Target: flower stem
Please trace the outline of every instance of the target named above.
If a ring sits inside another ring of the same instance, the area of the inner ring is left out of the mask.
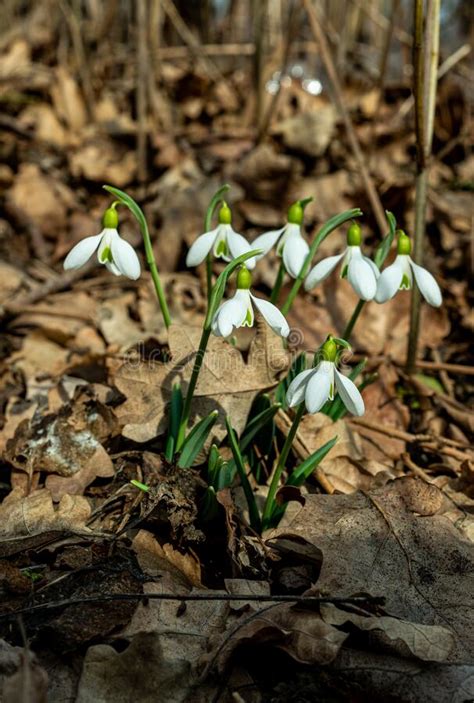
[[[198,378],[203,362],[206,349],[211,332],[211,328],[204,327],[201,337],[192,373],[184,402],[176,444],[176,451],[180,450],[183,444],[189,419],[192,401]]]
[[[284,278],[285,272],[285,267],[283,261],[282,261],[279,268],[274,286],[271,294],[270,301],[271,303],[276,304],[280,293]]]
[[[171,325],[171,317],[160,279],[158,271],[151,241],[147,222],[144,213],[135,201],[126,193],[114,187],[107,185],[103,188],[113,195],[118,198],[119,202],[129,208],[129,209],[137,220],[139,224],[144,244],[146,259],[151,275],[165,324],[167,328]],[[113,203],[114,208],[116,203]]]
[[[216,208],[222,197],[230,188],[229,184],[225,184],[220,188],[218,189],[212,198],[207,209],[204,222],[204,232],[209,232],[211,228],[212,217]],[[207,299],[209,305],[212,288],[212,257],[211,253],[206,258],[206,271],[207,293]]]
[[[349,341],[351,335],[354,327],[361,312],[364,306],[366,301],[360,299],[357,304],[343,332],[342,337],[344,340]]]
[[[275,501],[275,496],[277,492],[282,473],[285,467],[288,456],[299,425],[305,409],[305,405],[303,401],[299,406],[289,432],[286,438],[276,467],[271,481],[264,508],[262,519],[262,528],[265,529],[270,526],[271,517]]]
[[[317,250],[324,239],[333,231],[338,227],[349,220],[362,215],[362,212],[358,207],[333,217],[324,224],[318,232],[311,245],[309,251],[302,268],[298,276],[295,281],[286,301],[282,308],[281,312],[286,315],[290,309],[307,273],[308,273],[312,260]]]

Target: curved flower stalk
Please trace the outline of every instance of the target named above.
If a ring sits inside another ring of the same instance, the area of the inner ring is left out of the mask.
[[[438,307],[442,304],[442,295],[439,286],[431,273],[421,266],[414,263],[411,257],[411,239],[400,229],[397,248],[397,256],[393,264],[384,269],[379,278],[375,298],[376,302],[383,303],[392,298],[398,290],[408,290],[412,288],[414,278],[422,296],[431,306]]]
[[[218,226],[213,230],[201,234],[195,241],[187,253],[186,264],[189,267],[198,265],[203,262],[211,251],[216,258],[221,258],[225,261],[229,262],[238,257],[251,251],[250,245],[242,235],[234,231],[231,224],[232,220],[231,210],[224,201],[218,213]],[[251,269],[255,267],[255,257],[250,257],[246,263],[247,267]]]
[[[226,301],[219,307],[212,320],[212,332],[217,336],[227,337],[237,328],[245,326],[251,327],[254,323],[254,306],[272,329],[276,333],[283,337],[287,337],[290,330],[289,326],[285,318],[276,306],[269,302],[253,295],[250,291],[252,277],[246,266],[241,266],[237,276],[237,289],[233,297]]]
[[[67,256],[63,265],[65,270],[78,269],[84,265],[97,250],[98,262],[105,265],[108,270],[117,276],[123,275],[133,280],[139,279],[141,271],[140,264],[137,254],[131,245],[120,237],[118,230],[118,215],[115,209],[118,203],[114,202],[105,212],[103,218],[103,230],[97,235],[87,237],[74,246]]]
[[[361,394],[353,382],[337,370],[337,361],[338,351],[336,341],[330,336],[322,347],[322,360],[313,368],[304,371],[297,375],[288,388],[286,399],[290,407],[298,405],[304,401],[307,411],[312,414],[318,412],[328,400],[333,400],[336,389],[343,403],[349,412],[355,415],[360,416],[364,414],[365,408]]]
[[[262,254],[257,258],[262,258],[271,248],[277,244],[277,253],[282,259],[285,269],[291,277],[296,278],[300,273],[304,265],[307,256],[309,252],[309,245],[303,237],[301,233],[301,227],[303,222],[304,208],[313,198],[309,198],[304,200],[300,200],[292,204],[288,210],[287,223],[281,228],[277,230],[269,231],[260,235],[252,242],[252,246],[262,250]]]
[[[377,280],[380,274],[378,269],[373,261],[361,253],[361,230],[359,225],[353,221],[347,232],[347,247],[343,253],[324,259],[314,266],[307,276],[304,286],[307,291],[313,288],[327,278],[342,260],[341,278],[347,278],[353,289],[362,300],[373,300],[377,290]]]

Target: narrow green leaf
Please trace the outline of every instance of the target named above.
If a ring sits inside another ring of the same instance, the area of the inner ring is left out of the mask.
[[[241,482],[247,502],[249,511],[250,523],[251,526],[256,532],[261,533],[261,521],[254,494],[246,474],[243,458],[240,452],[236,436],[228,417],[226,417],[226,424],[229,441],[236,466]]]
[[[197,456],[202,449],[212,428],[216,421],[218,416],[218,410],[211,413],[195,425],[185,440],[182,447],[180,457],[177,465],[181,468],[187,468],[191,467]]]
[[[386,215],[389,225],[389,233],[384,238],[377,248],[374,257],[374,262],[380,270],[388,255],[395,236],[397,224],[395,217],[390,211],[386,211]]]
[[[294,470],[287,480],[285,485],[300,486],[307,480],[314,470],[334,446],[338,439],[337,435],[313,453]]]
[[[134,479],[129,482],[132,484],[132,485],[141,490],[144,492],[149,492],[150,489],[149,488],[147,485],[142,483],[137,480]]]
[[[170,404],[169,415],[169,427],[166,447],[165,456],[168,461],[172,461],[176,444],[177,435],[178,435],[183,405],[183,398],[180,384],[176,382],[173,386]]]

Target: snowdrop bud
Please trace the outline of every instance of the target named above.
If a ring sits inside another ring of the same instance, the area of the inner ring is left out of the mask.
[[[322,356],[325,361],[335,362],[337,357],[337,345],[333,338],[330,335],[324,344],[323,343],[322,350]]]
[[[397,253],[400,255],[411,255],[411,241],[409,237],[402,230],[398,230],[398,236],[399,234],[397,249]]]
[[[243,265],[239,270],[237,276],[237,289],[242,290],[246,290],[250,289],[252,282],[252,276],[249,270]]]
[[[224,200],[218,214],[218,220],[219,224],[228,225],[232,224],[232,215],[231,211],[229,207]]]
[[[118,215],[115,208],[116,208],[117,203],[113,203],[110,207],[105,210],[102,220],[102,222],[104,229],[117,229],[118,225]]]
[[[300,201],[296,201],[298,202],[293,203],[288,210],[287,218],[289,223],[299,225],[303,223],[304,212],[304,208],[302,206]]]
[[[350,226],[347,232],[347,246],[361,246],[361,229],[358,223],[354,221]]]

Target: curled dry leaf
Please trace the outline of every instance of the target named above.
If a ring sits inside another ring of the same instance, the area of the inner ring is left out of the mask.
[[[452,634],[454,646],[445,660],[449,662],[469,662],[474,656],[472,574],[474,570],[472,546],[442,513],[444,499],[439,489],[418,479],[401,478],[368,493],[356,493],[346,496],[309,495],[304,506],[287,526],[271,531],[269,543],[278,550],[279,541],[287,550],[292,543],[300,550],[306,544],[306,550],[322,556],[321,572],[314,588],[319,593],[334,596],[347,596],[360,592],[386,597],[386,614],[415,624],[443,627]]]
[[[86,523],[91,513],[89,502],[82,496],[74,496],[64,495],[58,504],[54,505],[51,494],[47,489],[41,489],[24,498],[21,490],[15,489],[5,498],[0,506],[0,538],[5,539],[14,537],[29,536],[52,530],[62,530],[76,532],[85,532],[90,534],[90,530],[86,527]]]

